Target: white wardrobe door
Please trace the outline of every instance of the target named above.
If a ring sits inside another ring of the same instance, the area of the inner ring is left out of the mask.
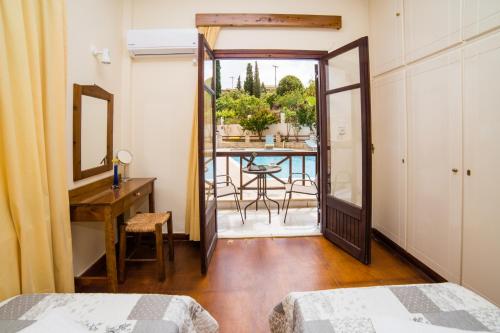
[[[371,70],[373,75],[378,75],[392,69],[403,65],[403,41],[402,37],[403,31],[403,0],[370,0],[370,40]]]
[[[406,162],[406,127],[405,104],[405,73],[403,69],[399,71],[385,75],[374,80],[372,87],[372,138],[375,149],[373,157],[373,209],[372,222],[374,227],[402,247],[406,247],[405,237],[406,217],[406,163],[403,163],[403,158]]]
[[[463,32],[463,39],[466,40],[477,35],[500,26],[500,0],[463,0],[463,6],[462,14],[463,18],[462,22]]]
[[[405,61],[408,63],[433,53],[460,42],[460,5],[461,1],[457,0],[405,0],[404,5],[405,35]]]
[[[500,305],[500,166],[500,32],[492,36],[469,45],[464,50],[464,168],[470,170],[470,176],[464,175],[463,274],[462,278],[463,284]]]
[[[461,246],[461,157],[460,133],[461,123],[461,51],[454,51],[409,67],[407,74],[408,142],[408,211],[407,250],[431,268],[450,281],[460,282]]]

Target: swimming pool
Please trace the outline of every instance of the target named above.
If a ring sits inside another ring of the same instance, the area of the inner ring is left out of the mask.
[[[316,175],[316,156],[305,156],[305,171],[313,180]],[[254,161],[254,164],[261,165],[269,165],[273,163],[276,164],[285,157],[283,156],[257,156]],[[302,173],[302,156],[292,156],[292,172]],[[280,165],[282,169],[279,173],[273,174],[279,178],[288,178],[289,174],[289,160]],[[235,162],[239,163],[239,157],[231,157]],[[246,167],[247,162],[243,160],[243,167]],[[293,175],[293,178],[300,178],[300,175]]]
[[[305,173],[314,180],[316,176],[316,156],[305,156]],[[254,164],[261,165],[265,165],[276,164],[286,157],[284,156],[257,156],[254,161]],[[273,175],[286,181],[289,175],[289,161],[285,161],[279,166],[283,169],[278,173]],[[298,173],[302,173],[302,156],[292,156],[292,171]],[[213,163],[207,163],[205,171],[205,180],[213,180]],[[239,166],[240,160],[239,156],[233,156],[229,159],[235,163],[230,163],[239,170]],[[223,157],[217,157],[219,165],[224,165]],[[245,168],[248,162],[244,160],[242,160],[243,166]],[[293,175],[294,179],[300,178],[300,175]],[[225,173],[226,171],[219,170]]]

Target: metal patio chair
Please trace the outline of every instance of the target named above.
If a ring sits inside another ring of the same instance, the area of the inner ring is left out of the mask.
[[[216,197],[219,198],[231,195],[233,194],[236,205],[236,207],[241,217],[243,225],[245,221],[243,216],[238,198],[239,193],[230,176],[228,175],[217,175],[215,184],[217,188],[216,189]]]
[[[285,195],[282,206],[284,207],[287,195],[288,193],[288,199],[286,207],[285,212],[283,223],[286,223],[286,219],[289,206],[292,195],[292,193],[304,194],[308,195],[312,195],[316,196],[316,197],[319,202],[319,193],[318,188],[316,182],[312,180],[310,176],[306,173],[302,173],[292,172],[289,177],[288,182],[285,186]],[[293,175],[301,175],[301,178],[293,179]],[[310,185],[305,185],[306,182]]]

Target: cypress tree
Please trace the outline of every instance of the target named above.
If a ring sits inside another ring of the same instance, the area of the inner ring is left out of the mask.
[[[261,84],[261,93],[267,93],[267,87],[266,89],[265,85],[263,81]]]
[[[215,88],[216,94],[216,98],[219,98],[221,95],[221,76],[220,74],[221,70],[220,61],[218,60],[216,60],[216,84]]]
[[[255,61],[255,71],[253,85],[253,95],[259,98],[261,95],[261,84],[259,75],[259,71],[257,61]]]
[[[246,73],[246,77],[244,83],[244,91],[251,95],[253,94],[253,75],[252,66],[249,62],[247,65]]]
[[[241,91],[242,87],[241,86],[241,78],[239,74],[237,81],[237,85],[236,86],[237,90]]]

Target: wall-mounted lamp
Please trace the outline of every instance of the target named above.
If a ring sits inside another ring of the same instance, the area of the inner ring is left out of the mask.
[[[98,50],[95,46],[92,46],[91,49],[93,55],[103,64],[111,64],[110,53],[108,48],[103,48],[102,50]]]

